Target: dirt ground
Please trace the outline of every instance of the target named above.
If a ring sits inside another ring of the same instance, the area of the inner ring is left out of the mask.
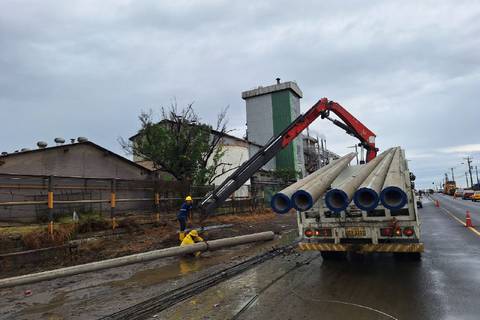
[[[60,248],[51,252],[34,253],[31,260],[24,257],[20,263],[10,262],[1,264],[2,270],[0,278],[4,278],[80,264],[163,248],[179,245],[178,234],[178,224],[173,218],[162,222],[160,228],[152,225],[138,225],[124,233],[116,235],[112,234],[105,237],[93,237],[74,248],[68,247]],[[268,211],[251,214],[225,215],[211,217],[205,221],[204,226],[230,224],[234,226],[206,231],[201,236],[206,240],[210,240],[270,230],[278,234],[286,230],[290,230],[296,227],[296,223],[294,214],[278,215]],[[198,227],[195,220],[189,227]]]

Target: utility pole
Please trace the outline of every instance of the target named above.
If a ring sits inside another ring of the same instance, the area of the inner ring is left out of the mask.
[[[450,168],[452,173],[452,181],[455,182],[454,172],[453,169],[455,168],[451,167],[453,168]]]
[[[468,183],[468,176],[467,172],[465,172],[466,184],[466,188],[470,187],[469,186]]]
[[[476,165],[475,167],[477,182],[477,187],[480,187],[479,177],[478,173],[478,169]]]
[[[449,181],[448,178],[448,173],[445,173],[445,184]]]
[[[472,158],[469,156],[463,159],[467,160],[468,169],[470,177],[470,183],[473,188],[473,184],[472,169],[471,164]]]

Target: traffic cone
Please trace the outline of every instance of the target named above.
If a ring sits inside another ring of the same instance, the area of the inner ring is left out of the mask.
[[[435,202],[435,207],[439,207],[439,202],[437,199]]]
[[[471,218],[470,213],[467,209],[466,214],[466,222],[465,226],[468,228],[471,227],[473,227],[473,226]]]

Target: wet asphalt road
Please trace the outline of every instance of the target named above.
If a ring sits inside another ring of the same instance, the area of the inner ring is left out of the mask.
[[[372,255],[359,259],[324,262],[317,252],[295,253],[275,258],[186,300],[156,315],[150,319],[403,319],[480,319],[480,236],[465,227],[453,217],[464,220],[466,207],[470,208],[474,224],[480,225],[480,210],[474,210],[479,204],[435,195],[440,201],[440,208],[435,208],[431,200],[425,200],[424,208],[420,210],[422,225],[422,235],[426,250],[420,262],[395,260],[391,255]],[[241,257],[248,257],[293,238],[285,235],[274,242],[233,248],[205,254],[199,259],[189,260],[169,258],[138,265],[128,266],[13,288],[0,290],[0,319],[96,319],[140,302],[194,280],[199,276],[216,272],[227,265],[234,263]],[[25,289],[31,289],[34,294],[29,297],[22,297]]]
[[[465,221],[466,213],[467,209],[470,213],[471,217],[474,226],[480,226],[480,202],[473,202],[470,200],[464,200],[460,198],[455,199],[450,196],[442,194],[433,194],[432,198],[439,201],[441,210],[447,210],[451,214],[463,221]]]
[[[480,237],[463,226],[445,212],[434,207],[431,201],[425,199],[424,208],[420,210],[424,243],[426,250],[420,262],[395,260],[391,255],[373,255],[360,259],[324,262],[316,253],[308,253],[295,257],[277,258],[207,291],[159,314],[161,319],[225,319],[229,318],[248,319],[480,319]],[[313,259],[309,264],[301,264],[308,259]]]

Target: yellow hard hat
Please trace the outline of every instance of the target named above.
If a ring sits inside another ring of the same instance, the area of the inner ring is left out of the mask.
[[[192,197],[190,196],[188,196],[184,199],[187,201],[192,201]]]
[[[190,233],[190,235],[194,237],[198,237],[198,231],[194,229],[194,231],[193,229]]]

